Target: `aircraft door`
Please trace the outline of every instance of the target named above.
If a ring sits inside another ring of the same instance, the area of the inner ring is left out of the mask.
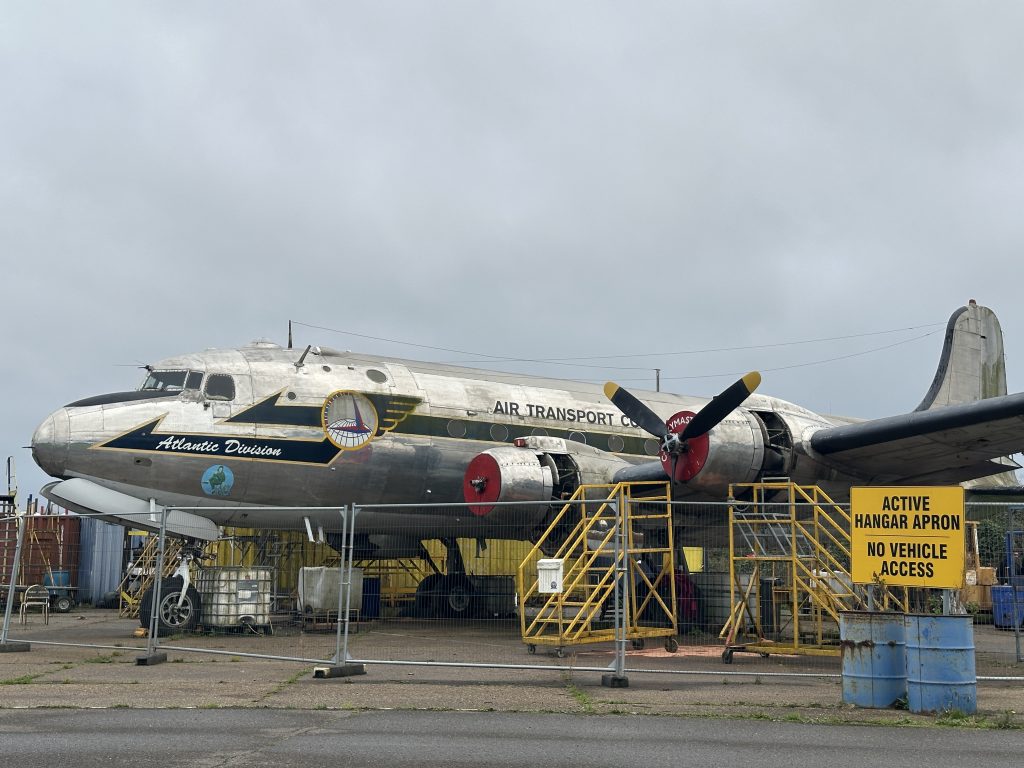
[[[202,393],[202,404],[210,424],[210,433],[221,437],[222,453],[210,457],[209,465],[204,467],[200,484],[205,495],[226,501],[244,499],[248,488],[253,461],[249,456],[244,456],[233,441],[239,439],[250,439],[256,436],[255,424],[228,422],[232,418],[249,408],[253,401],[253,388],[250,368],[244,360],[233,360],[221,367],[214,365],[209,367],[203,380]]]

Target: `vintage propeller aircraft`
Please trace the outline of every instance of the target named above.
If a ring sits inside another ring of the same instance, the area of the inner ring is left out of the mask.
[[[712,400],[648,391],[631,393],[612,383],[601,386],[356,354],[314,346],[298,351],[261,341],[239,349],[182,355],[150,365],[140,389],[77,400],[47,416],[31,441],[35,461],[55,479],[41,493],[66,508],[152,529],[151,509],[168,508],[168,531],[197,539],[216,539],[219,526],[299,530],[312,526],[337,531],[339,505],[402,505],[365,507],[357,520],[357,558],[420,555],[423,540],[442,538],[449,548],[448,588],[462,571],[456,539],[530,539],[543,529],[556,504],[582,484],[672,479],[675,500],[724,500],[729,484],[783,476],[803,484],[818,484],[840,499],[852,484],[948,484],[979,480],[1014,483],[1010,456],[1024,449],[1024,393],[1007,396],[1001,331],[995,314],[972,301],[949,319],[938,369],[923,402],[911,413],[868,421],[820,415],[783,400],[754,393],[761,376],[749,373]],[[499,504],[506,501],[535,502],[524,506]]]

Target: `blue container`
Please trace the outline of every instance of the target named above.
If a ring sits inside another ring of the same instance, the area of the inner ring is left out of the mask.
[[[379,577],[363,578],[362,599],[360,610],[360,618],[364,620],[379,619],[381,610],[381,581]]]
[[[917,713],[927,713],[951,711],[972,714],[977,711],[976,694],[975,650],[973,639],[973,618],[968,615],[939,615],[907,614],[906,619],[906,651],[907,697],[909,711]]]
[[[57,594],[66,593],[71,584],[70,575],[70,570],[52,570],[45,573],[43,582],[44,586],[48,587],[51,594]]]
[[[842,668],[842,687],[843,703],[868,708],[887,708],[906,697],[907,690],[905,625],[903,613],[879,612],[840,612]]]
[[[992,586],[991,591],[993,614],[993,623],[996,628],[1005,629],[1012,629],[1015,625],[1020,626],[1024,625],[1024,586]],[[1016,597],[1016,606],[1014,606],[1014,597]],[[1016,615],[1013,613],[1016,607]]]

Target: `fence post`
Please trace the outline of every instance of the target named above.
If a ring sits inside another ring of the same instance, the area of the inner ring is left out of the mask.
[[[345,657],[342,656],[342,640],[343,630],[347,641],[348,616],[350,605],[351,570],[348,564],[348,529],[349,519],[346,512],[347,508],[343,507],[339,512],[343,523],[341,538],[342,547],[340,552],[339,573],[339,588],[337,606],[336,645],[333,661],[334,665],[339,665],[343,658],[347,662],[347,648]]]
[[[30,650],[30,644],[26,642],[8,642],[9,627],[15,595],[25,529],[27,525],[27,515],[19,515],[16,510],[14,520],[17,527],[16,545],[14,559],[11,569],[10,580],[5,608],[2,632],[0,632],[0,652],[24,652]]]
[[[136,664],[140,666],[148,666],[166,662],[167,658],[166,653],[157,651],[159,628],[158,616],[160,607],[165,554],[167,511],[166,507],[161,507],[157,563],[153,579],[151,608],[146,653],[136,658]],[[154,521],[156,516],[156,500],[150,497],[150,522]]]
[[[348,650],[349,619],[351,595],[351,582],[353,563],[355,519],[358,509],[353,505],[339,510],[343,523],[341,539],[342,543],[339,579],[338,614],[338,625],[336,639],[336,648],[332,666],[314,668],[314,679],[322,679],[366,674],[365,665],[350,663]]]
[[[628,678],[625,673],[626,619],[630,590],[626,585],[629,566],[626,555],[627,542],[624,533],[627,518],[625,494],[620,486],[615,504],[616,510],[616,526],[614,551],[615,573],[614,591],[616,652],[613,664],[613,673],[602,675],[602,685],[606,687],[619,688],[628,687]]]

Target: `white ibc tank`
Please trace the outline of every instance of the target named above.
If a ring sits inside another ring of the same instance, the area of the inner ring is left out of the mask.
[[[339,603],[340,575],[338,567],[304,567],[299,570],[297,590],[299,612],[305,614],[314,614],[337,613]],[[352,568],[350,610],[360,610],[362,602],[362,588],[363,576],[362,569]]]
[[[271,568],[213,567],[200,569],[196,581],[196,587],[202,598],[201,624],[213,628],[230,628],[244,625],[265,626],[270,624],[270,611],[272,580]]]

